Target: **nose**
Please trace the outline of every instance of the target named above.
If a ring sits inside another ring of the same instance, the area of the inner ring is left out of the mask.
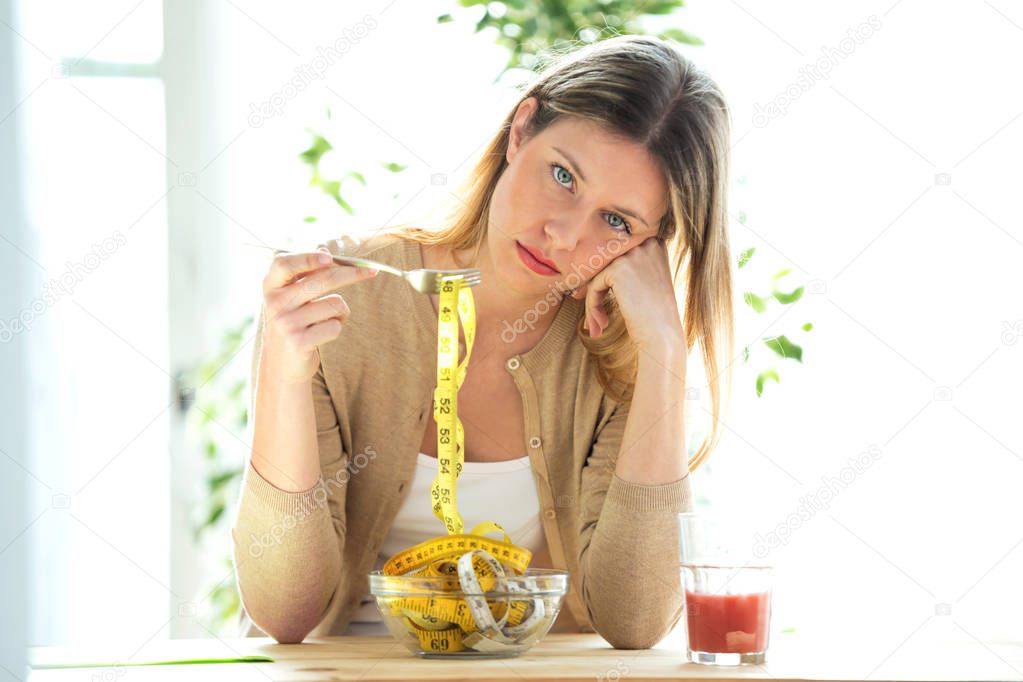
[[[551,250],[563,250],[569,252],[573,252],[583,236],[586,228],[585,221],[576,216],[567,216],[562,218],[549,221],[545,224],[544,229],[548,237]]]

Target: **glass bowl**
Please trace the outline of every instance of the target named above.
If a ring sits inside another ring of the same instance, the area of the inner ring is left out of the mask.
[[[387,629],[414,654],[424,658],[496,658],[516,656],[528,650],[545,636],[555,621],[569,586],[569,572],[551,569],[528,569],[521,575],[509,574],[496,579],[488,588],[466,593],[454,576],[384,575],[380,570],[369,573],[370,588]]]

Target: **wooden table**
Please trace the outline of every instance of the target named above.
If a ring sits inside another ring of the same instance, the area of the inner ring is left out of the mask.
[[[943,641],[920,638],[871,647],[791,635],[773,636],[765,666],[717,667],[686,663],[682,630],[677,630],[652,650],[615,650],[596,634],[552,634],[526,654],[516,658],[491,660],[422,660],[388,637],[339,637],[311,639],[300,645],[280,645],[266,638],[169,640],[154,641],[136,653],[132,647],[50,648],[30,649],[32,663],[79,662],[102,660],[147,660],[234,657],[244,655],[269,655],[274,663],[191,665],[34,670],[29,681],[138,682],[179,679],[199,680],[292,681],[333,680],[389,680],[405,682],[413,680],[596,680],[600,682],[635,682],[672,679],[711,680],[1023,680],[1023,642],[980,642],[965,638]]]

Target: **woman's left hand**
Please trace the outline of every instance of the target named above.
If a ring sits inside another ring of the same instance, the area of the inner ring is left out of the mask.
[[[685,339],[665,244],[659,237],[649,237],[638,246],[612,261],[595,275],[587,284],[576,289],[573,298],[586,300],[585,314],[591,337],[597,338],[609,324],[609,317],[604,306],[608,290],[612,289],[631,339],[642,349],[654,342],[684,343]]]

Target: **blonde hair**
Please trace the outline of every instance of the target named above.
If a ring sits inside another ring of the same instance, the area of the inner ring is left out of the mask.
[[[675,287],[684,276],[685,301],[683,319],[688,354],[699,339],[710,392],[712,429],[688,465],[693,471],[719,443],[723,396],[730,399],[734,345],[731,256],[727,236],[726,194],[728,185],[729,111],[720,90],[706,74],[696,68],[672,43],[658,38],[631,35],[614,37],[556,56],[526,88],[519,102],[535,97],[539,105],[527,125],[526,138],[531,138],[559,119],[570,116],[597,122],[616,135],[643,145],[664,169],[669,188],[669,207],[656,232],[667,246]],[[518,102],[509,114],[458,191],[459,204],[453,206],[438,231],[403,225],[390,230],[424,245],[443,245],[453,251],[470,251],[476,258],[486,236],[491,197],[505,168],[510,130]],[[638,350],[630,338],[611,291],[607,301],[610,324],[598,338],[590,338],[582,318],[575,333],[596,363],[599,382],[608,395],[618,401],[631,400],[638,367]],[[724,392],[719,379],[723,374],[726,380]]]

